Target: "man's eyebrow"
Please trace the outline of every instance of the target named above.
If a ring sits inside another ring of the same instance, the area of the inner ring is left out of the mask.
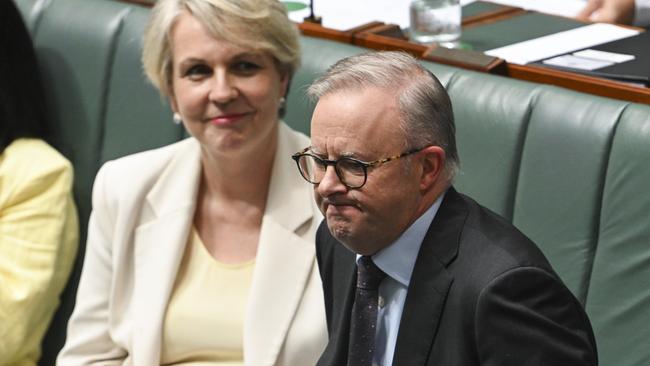
[[[323,152],[316,147],[312,146],[310,146],[308,151],[309,151],[315,155],[326,158],[329,158],[328,154]],[[355,152],[349,151],[344,151],[339,154],[338,154],[337,158],[346,157],[355,158],[359,158],[359,154]]]

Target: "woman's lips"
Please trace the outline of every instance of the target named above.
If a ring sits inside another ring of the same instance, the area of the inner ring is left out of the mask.
[[[226,114],[214,117],[209,119],[210,123],[216,126],[224,126],[231,125],[236,123],[243,118],[249,114],[247,113],[236,113],[232,114]]]

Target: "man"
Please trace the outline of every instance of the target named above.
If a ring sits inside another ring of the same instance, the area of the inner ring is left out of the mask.
[[[324,290],[330,343],[319,360],[319,365],[441,365],[597,365],[596,347],[590,324],[580,304],[563,284],[536,246],[506,221],[454,190],[451,183],[458,167],[452,109],[448,95],[438,80],[412,57],[402,53],[386,52],[355,56],[339,61],[309,88],[309,94],[318,100],[312,119],[312,146],[294,155],[303,178],[314,184],[315,198],[326,219],[317,233],[317,253]]]

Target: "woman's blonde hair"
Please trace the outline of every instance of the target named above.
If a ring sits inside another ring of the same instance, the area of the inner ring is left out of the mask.
[[[146,75],[164,96],[171,96],[172,66],[172,58],[170,33],[176,19],[183,11],[187,11],[201,23],[213,37],[241,46],[268,53],[274,58],[280,72],[290,79],[300,63],[300,50],[297,27],[288,18],[285,6],[277,0],[158,0],[152,11],[144,36],[142,62]]]

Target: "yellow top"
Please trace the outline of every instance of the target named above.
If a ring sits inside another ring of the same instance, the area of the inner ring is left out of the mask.
[[[163,330],[161,360],[161,365],[212,365],[243,366],[243,330],[246,308],[254,267],[254,260],[239,264],[225,264],[217,261],[210,255],[194,228],[189,239],[165,316]]]
[[[35,365],[40,356],[41,340],[59,303],[59,297],[68,279],[76,253],[78,242],[78,220],[71,192],[73,177],[72,167],[66,159],[43,141],[35,139],[18,139],[8,146],[0,156],[0,365]]]

